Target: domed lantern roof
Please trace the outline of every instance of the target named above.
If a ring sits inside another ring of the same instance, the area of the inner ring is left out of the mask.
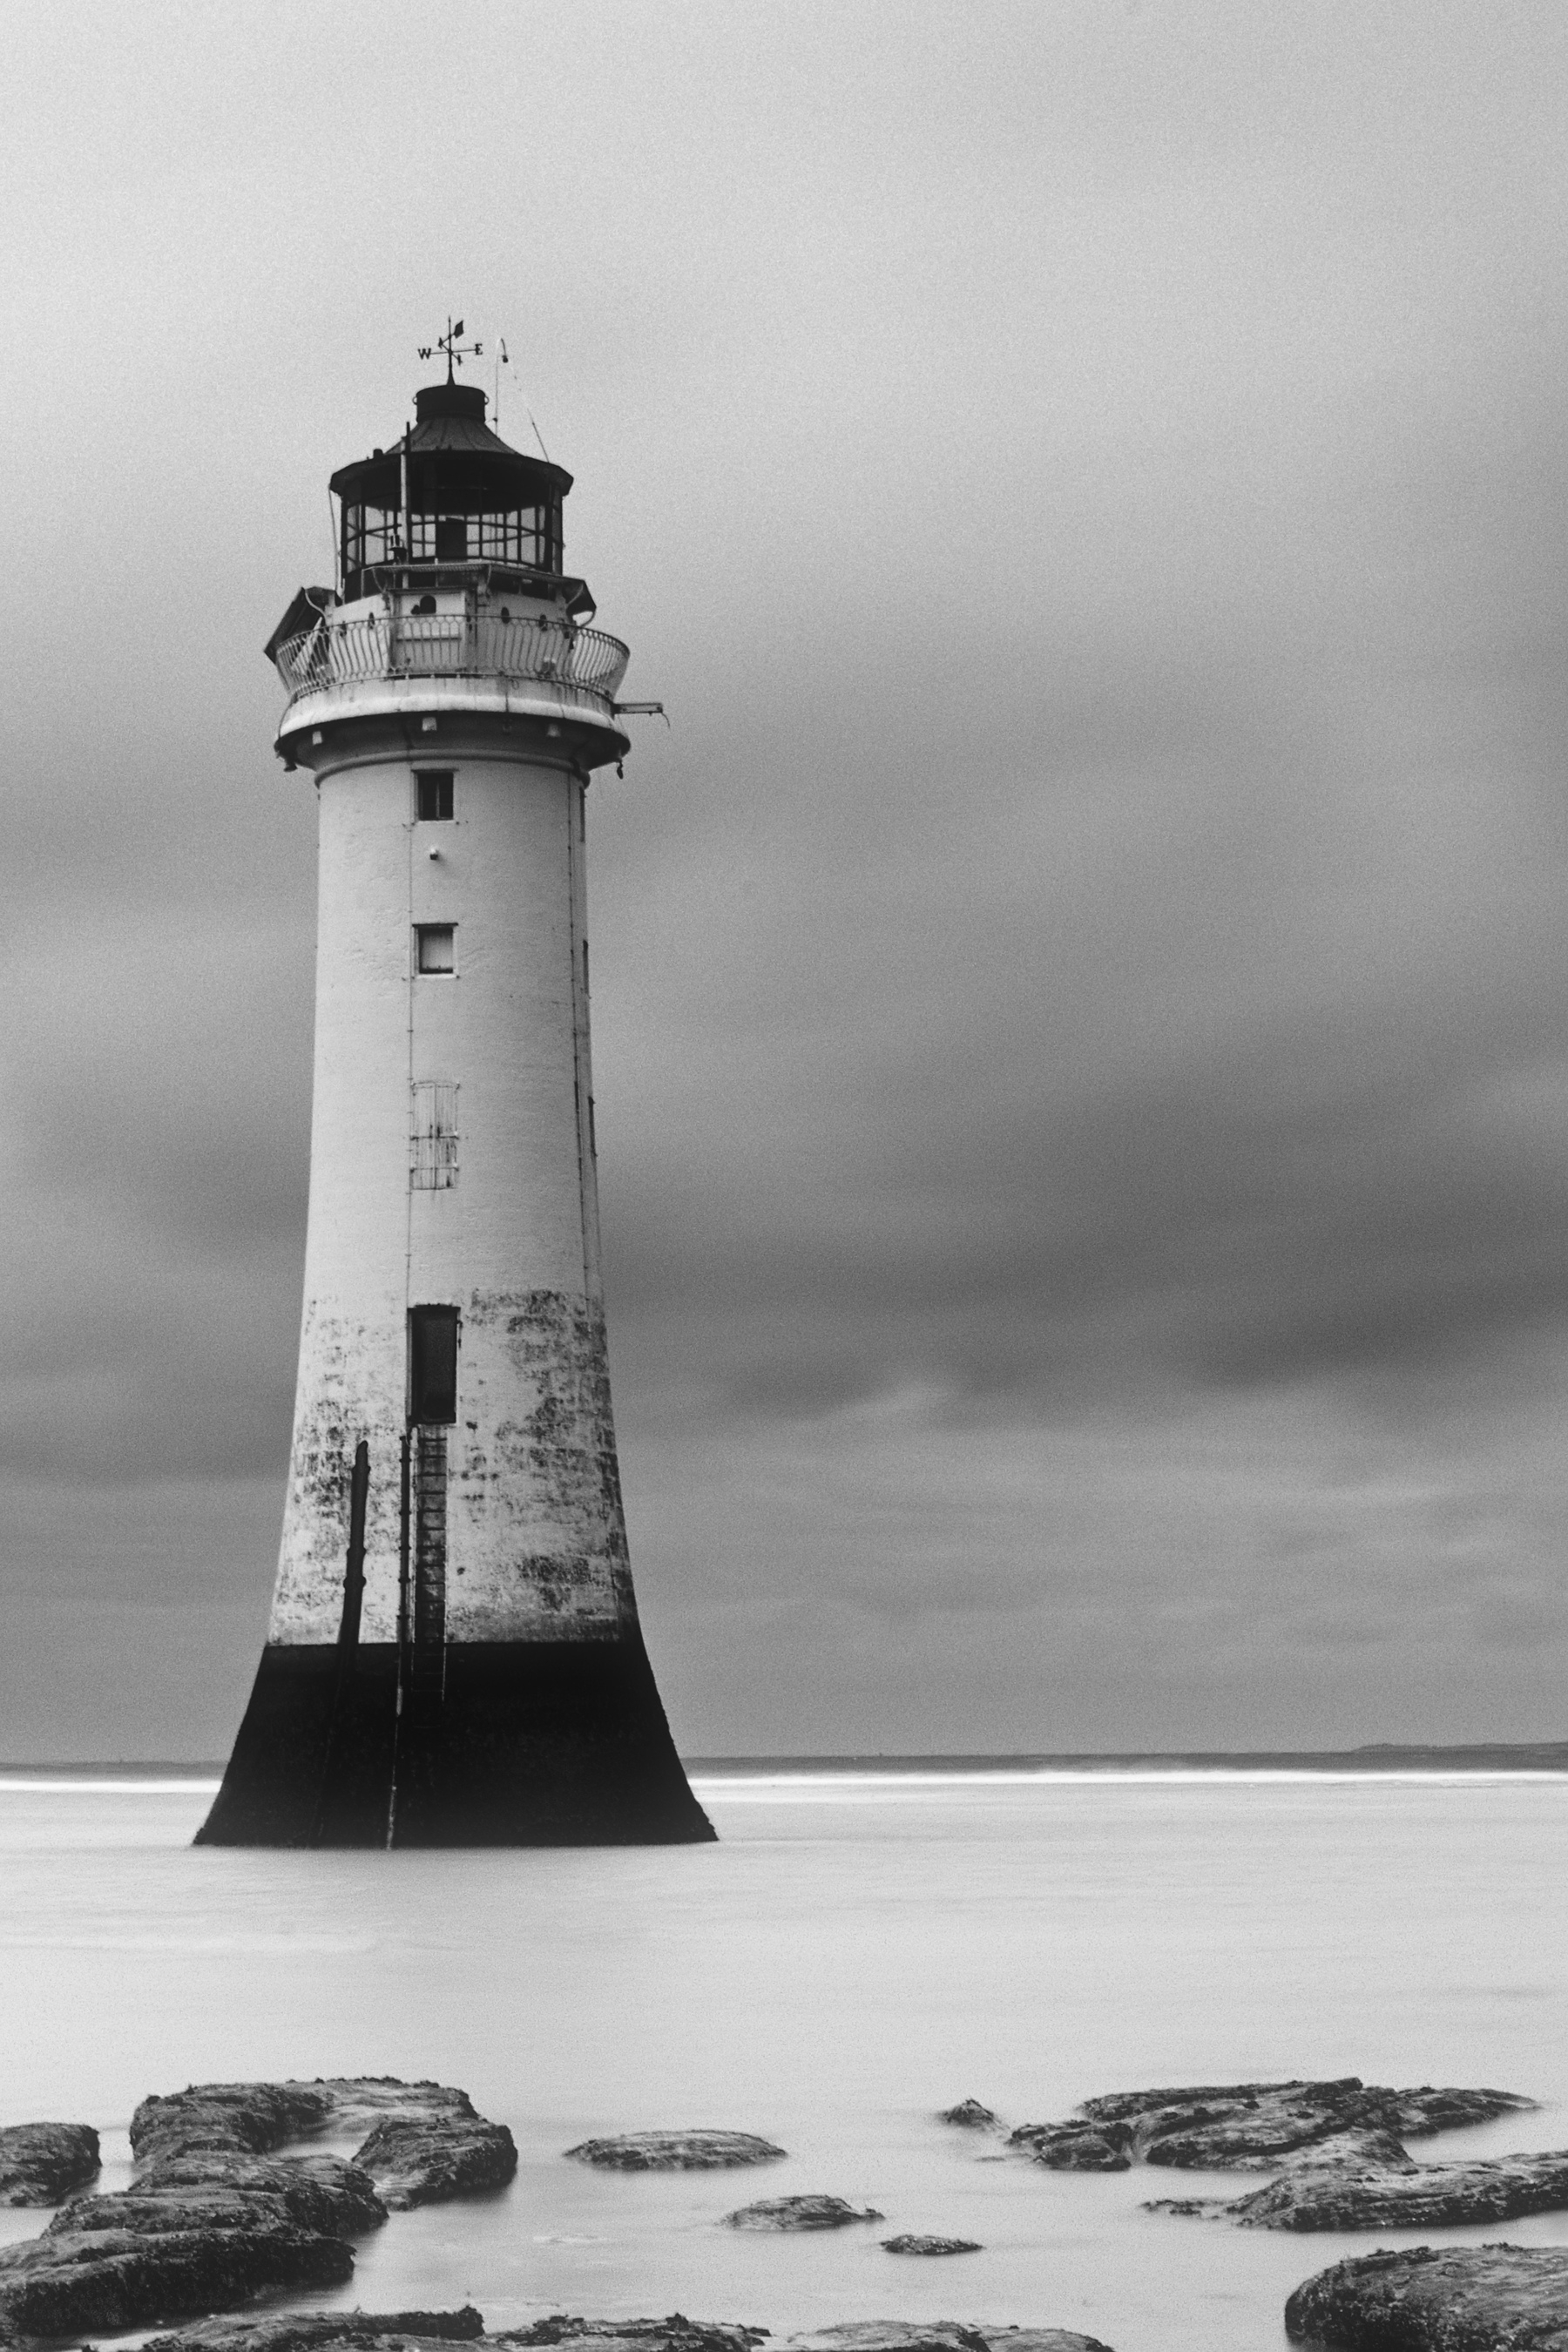
[[[559,503],[572,487],[573,477],[562,467],[510,448],[486,423],[487,396],[480,388],[453,382],[425,387],[416,394],[416,422],[406,438],[409,505],[418,510],[475,513]],[[329,486],[346,504],[394,509],[402,502],[402,440],[390,448],[337,469]]]

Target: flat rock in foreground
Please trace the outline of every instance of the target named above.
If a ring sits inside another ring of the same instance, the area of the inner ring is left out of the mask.
[[[142,2352],[318,2352],[318,2348],[349,2341],[358,2347],[373,2342],[385,2352],[400,2352],[400,2347],[475,2341],[484,2336],[482,2315],[469,2305],[458,2310],[366,2313],[358,2310],[305,2311],[269,2311],[251,2316],[209,2318],[180,2330],[151,2338]]]
[[[1425,2085],[1403,2090],[1364,2084],[1357,2077],[1330,2080],[1191,2086],[1126,2093],[1089,2099],[1063,2122],[1021,2126],[1008,2137],[1041,2163],[1059,2168],[1121,2169],[1138,2158],[1154,2166],[1199,2169],[1275,2168],[1297,2151],[1350,2134],[1384,2133],[1399,2139],[1426,2137],[1533,2107],[1535,2101],[1507,2092]]]
[[[355,2153],[354,2163],[370,2179],[387,2210],[399,2210],[478,2193],[505,2185],[517,2173],[518,2155],[510,2130],[472,2115],[468,2116],[388,2117],[380,2122]]]
[[[768,2330],[737,2324],[695,2321],[678,2312],[661,2319],[596,2320],[563,2314],[552,2315],[517,2330],[503,2333],[489,2340],[500,2346],[584,2346],[597,2352],[750,2352],[768,2336]]]
[[[1043,2328],[978,2326],[963,2323],[879,2321],[844,2324],[788,2338],[791,2352],[1110,2352],[1100,2340],[1074,2331]]]
[[[1285,2327],[1292,2340],[1328,2341],[1346,2352],[1568,2352],[1568,2248],[1490,2245],[1375,2252],[1338,2264],[1300,2285],[1285,2305]]]
[[[925,2256],[947,2256],[984,2250],[980,2242],[944,2235],[906,2232],[898,2234],[880,2242],[884,2250],[900,2255]]]
[[[100,2143],[96,2130],[85,2125],[51,2122],[36,2122],[0,2128],[0,2205],[10,2207],[50,2206],[87,2185],[100,2170]]]
[[[761,2137],[735,2131],[699,2130],[695,2131],[653,2131],[591,2138],[566,2150],[567,2157],[601,2168],[626,2170],[702,2170],[748,2166],[784,2158],[786,2151]]]
[[[51,2231],[43,2236],[0,2248],[0,2331],[50,2336],[126,2329],[240,2305],[263,2290],[313,2288],[342,2284],[353,2275],[353,2257],[349,2244],[281,2220],[262,2221],[252,2215],[242,2227],[205,2227],[139,2232],[127,2230]]]
[[[1539,2212],[1568,2210],[1568,2150],[1440,2166],[1405,2166],[1388,2170],[1296,2168],[1238,2200],[1152,2200],[1150,2208],[1232,2220],[1241,2226],[1300,2231],[1408,2229],[1504,2221]]]

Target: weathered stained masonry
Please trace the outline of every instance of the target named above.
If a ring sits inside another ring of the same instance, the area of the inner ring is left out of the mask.
[[[294,1434],[277,1583],[262,1664],[203,1842],[328,1846],[691,1842],[712,1837],[676,1756],[642,1640],[629,1567],[611,1404],[600,1270],[586,932],[584,794],[592,772],[626,753],[615,703],[626,649],[581,624],[593,600],[562,568],[560,512],[569,477],[507,448],[485,425],[483,394],[451,383],[422,392],[405,444],[333,476],[343,520],[336,587],[300,591],[268,649],[290,691],[277,748],[319,788],[320,884],[311,1187]]]

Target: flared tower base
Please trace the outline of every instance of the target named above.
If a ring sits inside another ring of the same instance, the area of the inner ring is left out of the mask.
[[[671,1739],[646,1650],[636,1634],[611,1641],[447,1644],[440,1686],[421,1688],[410,1677],[406,1654],[400,1700],[397,1645],[363,1643],[346,1659],[337,1647],[268,1644],[218,1796],[195,1842],[199,1844],[293,1847],[490,1847],[678,1843],[712,1841],[715,1833],[691,1792]]]

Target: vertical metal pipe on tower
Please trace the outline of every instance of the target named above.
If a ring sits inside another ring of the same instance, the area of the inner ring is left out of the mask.
[[[563,469],[511,450],[486,425],[483,392],[450,382],[417,394],[417,422],[397,446],[334,474],[341,531],[339,590],[301,590],[267,648],[289,693],[277,743],[287,767],[311,770],[319,791],[320,867],[314,1097],[305,1292],[289,1492],[268,1640],[224,1782],[197,1842],[231,1844],[420,1845],[690,1842],[713,1836],[678,1761],[641,1638],[628,1562],[610,1401],[600,1267],[587,983],[584,800],[591,773],[627,751],[615,698],[628,659],[625,646],[584,625],[593,600],[561,567]]]

